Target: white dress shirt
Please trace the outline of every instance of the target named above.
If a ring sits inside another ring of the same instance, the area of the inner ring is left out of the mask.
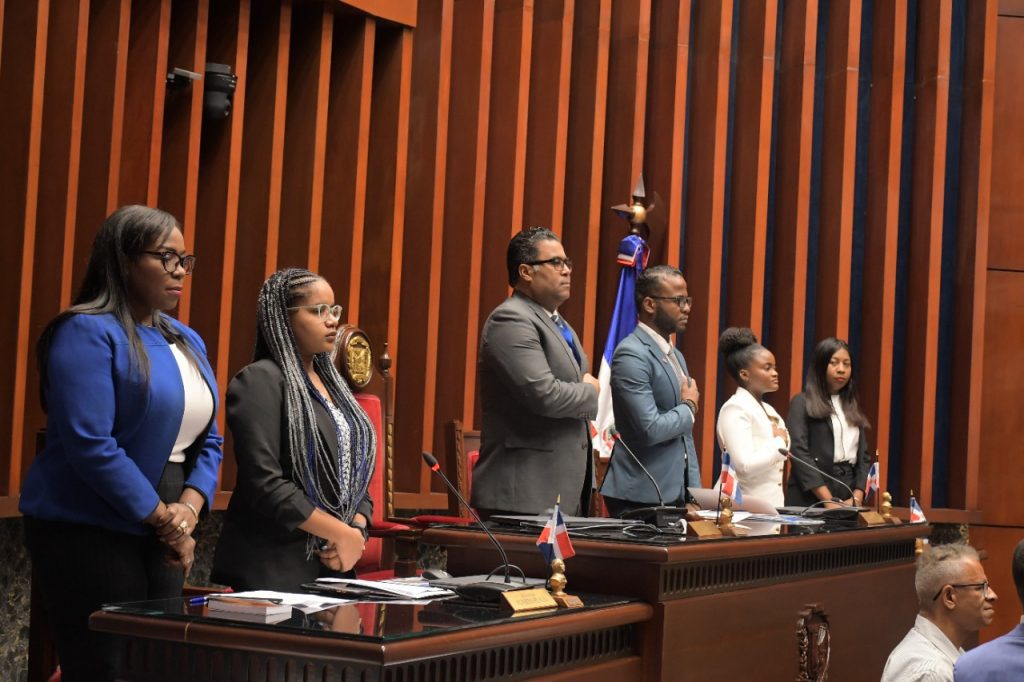
[[[953,682],[953,675],[954,663],[965,651],[955,646],[946,636],[939,627],[921,615],[917,615],[914,626],[891,653],[884,669],[881,682]]]
[[[779,449],[788,449],[789,442],[773,434],[772,420],[785,429],[784,420],[770,404],[759,401],[742,386],[722,407],[718,415],[717,434],[720,447],[730,455],[743,496],[750,495],[766,501],[776,507],[784,505],[784,494],[782,483],[785,458]]]
[[[860,442],[860,428],[850,423],[847,418],[843,409],[841,400],[838,394],[833,394],[831,398],[833,412],[830,418],[834,439],[834,461],[838,463],[843,462],[856,465]]]

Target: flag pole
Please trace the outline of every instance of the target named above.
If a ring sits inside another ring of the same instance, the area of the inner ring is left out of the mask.
[[[881,488],[881,472],[879,452],[876,447],[875,458],[875,463],[878,467],[878,482],[877,487],[874,492],[876,497],[876,512],[880,514],[881,512],[880,505],[882,493]]]

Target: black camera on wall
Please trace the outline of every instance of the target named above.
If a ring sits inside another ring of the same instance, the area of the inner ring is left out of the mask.
[[[233,73],[230,65],[208,62],[205,66],[203,109],[204,118],[211,120],[221,120],[229,116],[232,106],[232,100],[237,84],[238,77]]]

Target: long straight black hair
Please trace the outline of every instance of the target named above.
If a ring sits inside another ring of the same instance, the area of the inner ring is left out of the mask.
[[[805,387],[806,412],[810,417],[818,419],[828,419],[833,412],[830,393],[827,381],[827,372],[832,356],[841,349],[850,354],[849,345],[843,340],[833,337],[829,337],[820,341],[815,347],[810,365],[808,369]],[[838,393],[846,419],[853,425],[864,428],[870,428],[870,423],[859,407],[855,380],[851,371],[850,377],[845,386]]]
[[[180,229],[180,224],[174,216],[159,209],[138,205],[128,205],[118,209],[105,219],[94,240],[88,264],[78,293],[71,307],[63,311],[47,324],[37,343],[36,351],[40,380],[40,399],[46,411],[47,362],[54,337],[60,325],[71,316],[79,314],[112,314],[123,327],[128,337],[130,357],[133,365],[147,382],[149,378],[149,359],[137,330],[137,323],[132,316],[129,302],[128,281],[130,266],[142,256],[144,251],[162,244],[174,229]],[[168,341],[176,344],[193,365],[197,365],[197,352],[163,315],[157,313],[154,317],[154,325]]]

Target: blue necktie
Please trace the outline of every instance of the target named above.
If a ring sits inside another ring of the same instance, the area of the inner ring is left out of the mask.
[[[551,317],[571,350],[578,366],[582,367],[581,357],[573,339],[572,333],[568,326],[560,316],[556,314]]]

